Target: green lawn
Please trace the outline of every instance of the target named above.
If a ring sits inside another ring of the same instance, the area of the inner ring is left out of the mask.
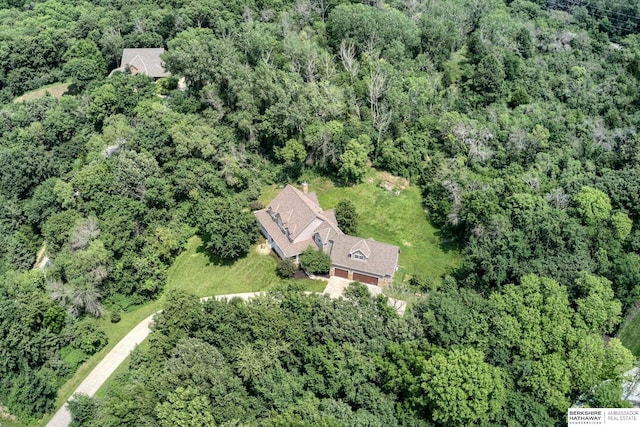
[[[276,259],[273,255],[262,255],[257,253],[254,245],[246,256],[228,265],[212,262],[204,249],[200,237],[194,236],[187,243],[185,251],[177,258],[169,270],[166,290],[181,289],[201,297],[213,295],[261,291],[269,290],[276,285],[286,282],[275,275]],[[327,283],[320,281],[302,280],[308,291],[322,292]]]
[[[200,238],[195,236],[188,240],[184,251],[177,258],[169,270],[164,293],[156,300],[129,312],[121,312],[121,321],[116,324],[110,323],[108,312],[99,320],[100,326],[108,336],[109,342],[107,346],[80,366],[72,378],[60,388],[56,402],[56,408],[60,408],[81,382],[112,348],[136,325],[146,317],[162,308],[166,300],[166,292],[173,289],[181,289],[201,297],[214,295],[260,291],[265,291],[286,282],[275,274],[276,260],[272,255],[259,255],[254,245],[245,257],[226,265],[212,262],[204,249]],[[323,281],[305,280],[295,280],[304,284],[309,292],[322,292],[327,284]],[[43,427],[54,414],[49,414],[37,424]],[[122,366],[115,373],[126,370],[126,366]]]
[[[329,179],[318,177],[309,177],[309,191],[315,192],[323,209],[333,208],[342,199],[349,199],[355,204],[359,217],[358,235],[364,238],[370,238],[399,246],[401,250],[399,262],[399,270],[394,277],[396,281],[403,281],[415,274],[421,274],[439,283],[443,274],[451,272],[461,265],[462,257],[459,252],[443,248],[438,232],[429,222],[423,208],[420,192],[417,187],[408,185],[407,181],[371,170],[363,184],[347,187],[337,187]],[[277,193],[278,188],[271,186],[264,189],[259,201],[266,205]],[[401,189],[399,194],[381,187],[386,183]]]
[[[640,356],[640,311],[636,311],[625,323],[622,327],[618,335],[622,342],[624,346],[628,348],[636,357]]]
[[[26,93],[14,99],[15,103],[33,100],[39,98],[46,96],[48,94],[54,97],[62,97],[64,93],[66,93],[69,87],[70,83],[54,83]]]

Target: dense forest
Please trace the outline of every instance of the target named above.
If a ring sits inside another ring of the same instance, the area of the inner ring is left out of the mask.
[[[76,425],[535,425],[561,425],[563,412],[578,399],[586,405],[618,406],[621,373],[633,365],[633,355],[613,337],[621,321],[640,301],[640,114],[640,21],[637,4],[629,0],[403,0],[353,2],[336,0],[46,1],[0,0],[0,395],[0,409],[28,424],[52,409],[57,390],[85,359],[108,342],[96,321],[105,309],[126,310],[157,298],[166,282],[167,270],[189,237],[197,233],[221,259],[232,260],[245,254],[258,235],[251,213],[264,184],[296,182],[303,174],[324,174],[343,186],[359,182],[371,166],[405,178],[421,188],[429,221],[440,228],[444,244],[461,248],[465,265],[440,281],[412,279],[425,294],[402,319],[354,286],[349,301],[334,301],[286,289],[250,303],[199,303],[188,295],[174,294],[157,324],[148,349],[136,353],[130,370],[104,400],[77,400]],[[142,74],[114,73],[126,47],[165,47],[163,59],[172,76],[155,82]],[[66,94],[15,102],[16,96],[56,81],[71,83]],[[44,251],[49,263],[37,269],[36,254]],[[177,77],[184,77],[189,90],[177,90]]]

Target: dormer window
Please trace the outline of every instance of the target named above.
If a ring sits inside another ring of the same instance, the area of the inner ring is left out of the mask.
[[[352,254],[352,258],[358,260],[362,261],[366,261],[366,257],[365,256],[362,252],[358,251]]]

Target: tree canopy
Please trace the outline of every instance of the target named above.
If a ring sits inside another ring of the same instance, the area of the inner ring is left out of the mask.
[[[585,0],[581,2],[436,0],[355,3],[339,0],[133,2],[36,0],[0,1],[0,347],[0,405],[27,424],[52,409],[56,391],[84,360],[108,342],[100,327],[104,310],[121,312],[152,301],[162,294],[169,268],[189,237],[199,233],[211,262],[231,263],[248,253],[258,234],[253,214],[264,189],[318,176],[329,177],[337,187],[375,182],[372,166],[420,188],[424,213],[437,229],[433,236],[444,249],[462,251],[463,267],[431,282],[397,274],[393,281],[420,293],[405,320],[391,314],[381,300],[364,298],[358,287],[341,303],[291,293],[249,304],[204,305],[179,297],[191,316],[157,331],[149,353],[136,352],[128,376],[96,410],[89,401],[77,399],[78,419],[96,418],[98,424],[167,425],[253,423],[260,415],[264,425],[552,425],[575,400],[620,404],[612,396],[632,358],[614,334],[640,300],[640,91],[640,41],[636,8],[626,1]],[[166,48],[162,61],[172,76],[156,82],[142,72],[108,72],[120,67],[123,48]],[[336,206],[336,216],[344,232],[356,233],[354,209],[343,203]],[[466,403],[444,399],[451,394],[468,397]],[[326,256],[317,271],[328,271]]]

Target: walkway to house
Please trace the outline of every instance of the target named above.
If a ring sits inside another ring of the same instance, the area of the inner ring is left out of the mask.
[[[145,319],[137,325],[108,353],[104,357],[75,390],[73,394],[83,394],[92,397],[137,345],[144,341],[151,331],[150,326],[157,311]],[[344,290],[351,281],[332,276],[323,292],[332,298],[340,298]],[[71,421],[71,415],[65,403],[55,414],[51,420],[47,423],[46,427],[68,427]],[[238,298],[246,300],[265,293],[263,292],[244,293],[219,295],[212,298],[218,300]],[[399,314],[403,316],[407,302],[389,299],[389,305],[395,308]],[[371,285],[367,285],[373,296],[382,292],[381,288]],[[200,300],[206,300],[212,297],[205,297]]]
[[[342,296],[345,289],[353,280],[333,276],[328,279],[328,283],[323,293],[333,298],[338,298]],[[402,316],[404,315],[406,308],[406,301],[388,298],[388,305],[395,309],[398,314]],[[365,284],[372,296],[376,296],[383,293],[383,288],[373,285]]]

